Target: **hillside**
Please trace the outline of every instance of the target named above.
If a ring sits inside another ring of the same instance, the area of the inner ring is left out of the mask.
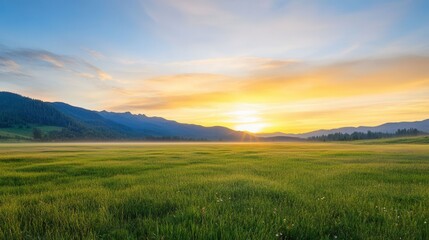
[[[68,104],[59,102],[49,103],[60,112],[72,119],[78,122],[86,128],[90,129],[98,133],[102,133],[108,138],[135,138],[140,136],[136,133],[135,133],[129,128],[123,125],[121,125],[104,118],[97,113],[99,112],[88,110],[83,108],[72,106]]]
[[[62,129],[61,127],[49,126],[45,126],[35,125],[31,126],[27,125],[28,126],[22,126],[7,128],[0,128],[0,139],[5,140],[9,139],[20,140],[32,140],[33,138],[33,128],[35,127],[41,130],[42,134],[48,134],[55,131],[61,131]]]
[[[63,127],[65,127],[76,124],[71,119],[58,111],[53,107],[41,101],[28,98],[15,94],[7,92],[0,92],[0,128],[9,128],[21,125],[27,125],[31,124],[40,125],[45,125]]]

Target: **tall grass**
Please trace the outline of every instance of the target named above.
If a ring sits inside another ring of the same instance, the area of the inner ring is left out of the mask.
[[[429,147],[425,145],[369,145],[297,143],[255,144],[10,144],[0,145],[0,239],[429,239]]]

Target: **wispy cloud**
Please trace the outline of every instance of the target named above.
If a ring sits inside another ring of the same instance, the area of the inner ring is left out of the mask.
[[[299,61],[291,59],[278,59],[255,57],[230,57],[226,58],[216,58],[174,62],[168,63],[166,67],[173,67],[185,72],[203,72],[220,73],[241,74],[258,73],[256,72],[269,70],[271,71],[288,66],[288,65],[298,63]]]
[[[4,61],[12,62],[16,64],[37,67],[48,67],[64,71],[75,73],[76,76],[83,77],[87,77],[96,78],[102,80],[108,80],[113,79],[108,73],[82,59],[75,57],[65,55],[61,55],[50,52],[45,50],[31,49],[7,49],[1,49],[0,54],[0,58]]]
[[[97,60],[102,60],[106,58],[106,56],[100,52],[92,49],[84,48],[83,50],[89,55],[93,58]]]
[[[9,74],[23,76],[29,76],[23,72],[22,73],[21,66],[14,61],[9,59],[3,58],[0,57],[0,74]]]
[[[220,94],[233,95],[244,100],[252,101],[252,99],[260,101],[281,101],[301,99],[340,97],[379,94],[388,92],[406,91],[427,86],[429,79],[429,56],[400,56],[398,57],[354,60],[320,65],[320,64],[300,62],[290,67],[288,61],[283,61],[287,64],[275,64],[264,71],[260,71],[256,74],[250,74],[242,76],[215,74],[193,73],[173,75],[166,75],[137,81],[135,86],[131,87],[136,95],[141,94],[155,95],[154,102],[172,102],[175,107],[180,101],[168,99],[173,98],[196,95],[193,102],[197,105],[204,104],[206,98],[200,94],[215,93],[219,96],[215,98],[209,97],[214,102],[222,101],[226,98]],[[204,65],[214,61],[210,59],[205,61],[202,60],[194,63]],[[193,65],[192,61],[184,64]],[[167,104],[163,104],[164,107],[171,106]],[[159,98],[166,98],[164,101]]]
[[[273,122],[273,126],[286,126],[280,119],[287,119],[288,129],[296,129],[304,123],[293,125],[293,121],[309,121],[300,119],[311,116],[313,126],[328,127],[340,122],[344,124],[352,124],[356,114],[351,110],[362,113],[366,108],[372,110],[371,117],[367,122],[373,122],[377,113],[382,115],[385,111],[387,116],[392,117],[396,111],[398,115],[404,113],[406,106],[415,109],[423,101],[429,101],[429,77],[429,56],[413,56],[409,55],[387,58],[378,58],[344,61],[327,64],[319,64],[302,62],[296,63],[291,68],[290,63],[275,65],[279,67],[264,71],[260,71],[257,75],[240,76],[217,74],[192,73],[176,75],[168,75],[143,80],[135,85],[131,85],[127,92],[127,96],[111,105],[110,109],[120,111],[132,110],[136,112],[149,113],[156,115],[168,116],[173,112],[177,119],[177,112],[183,113],[178,120],[191,122],[195,120],[191,112],[196,111],[203,111],[208,118],[200,117],[203,124],[209,122],[221,122],[229,127],[234,122],[227,122],[224,113],[231,110],[233,106],[242,104],[259,105],[265,106],[261,111],[263,116]],[[417,115],[421,117],[429,112],[422,109]],[[327,117],[335,115],[336,123],[332,120],[328,123]],[[393,110],[387,109],[385,104],[398,107]],[[200,61],[204,64],[213,60]]]
[[[153,30],[168,42],[181,47],[185,51],[191,50],[196,56],[200,52],[214,56],[231,54],[235,55],[284,56],[288,55],[293,58],[324,57],[338,57],[347,54],[362,51],[367,52],[375,49],[359,48],[369,42],[373,42],[384,37],[392,26],[406,12],[408,5],[404,2],[388,2],[371,4],[372,8],[365,8],[344,13],[320,1],[287,1],[283,3],[276,1],[249,1],[245,0],[233,1],[212,1],[206,0],[198,1],[153,0],[141,1],[146,14],[151,17],[154,23]],[[330,52],[322,53],[324,48],[329,48]]]

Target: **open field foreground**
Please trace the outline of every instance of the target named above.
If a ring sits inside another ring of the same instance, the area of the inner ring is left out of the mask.
[[[429,239],[429,145],[408,144],[376,145],[306,143],[198,144],[83,144],[0,144],[0,239]]]

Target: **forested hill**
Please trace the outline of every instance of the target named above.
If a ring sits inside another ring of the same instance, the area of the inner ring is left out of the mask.
[[[60,112],[52,106],[41,101],[28,98],[15,94],[7,92],[0,92],[0,128],[9,128],[18,125],[32,124],[37,125],[49,125],[63,127],[67,127],[74,124],[72,120]]]

